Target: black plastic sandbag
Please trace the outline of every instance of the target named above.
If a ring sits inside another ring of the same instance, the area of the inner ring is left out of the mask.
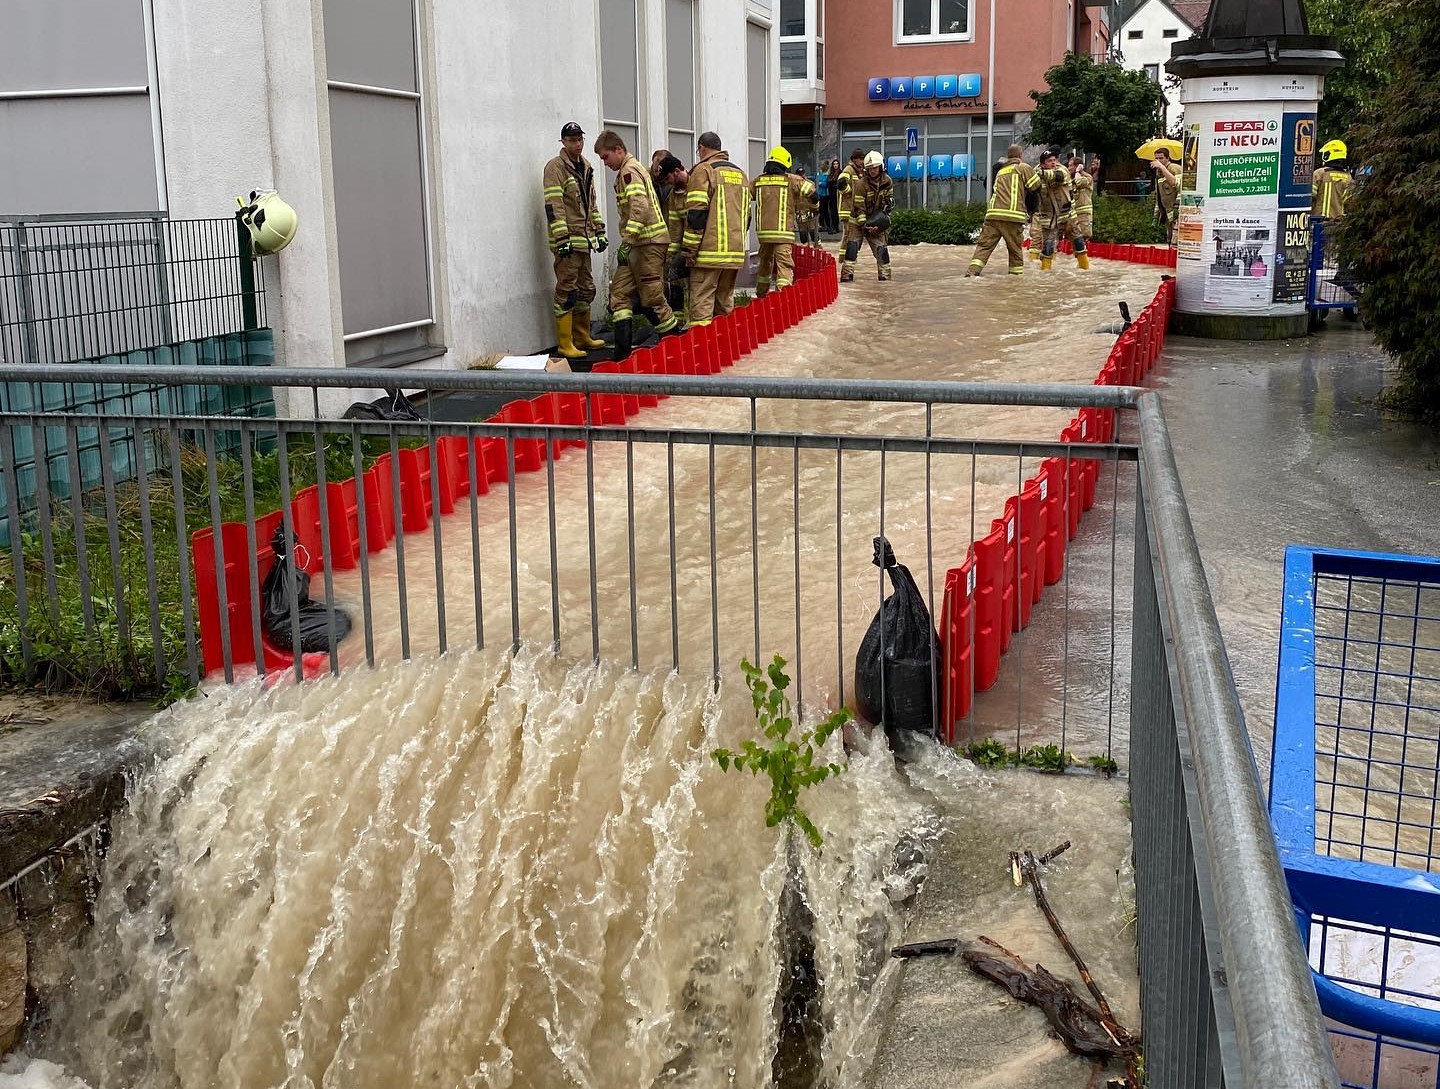
[[[403,421],[418,421],[424,419],[414,405],[400,390],[395,390],[392,395],[384,395],[371,402],[355,402],[348,407],[342,418],[356,420]]]
[[[928,608],[908,568],[898,563],[886,538],[875,537],[873,563],[887,571],[894,591],[885,599],[862,640],[856,656],[854,678],[858,714],[873,724],[882,724],[889,735],[905,731],[932,735],[938,703],[937,688],[942,666],[939,640],[934,630]]]
[[[309,595],[310,575],[293,564],[282,523],[276,530],[271,543],[275,559],[261,586],[262,631],[271,645],[283,651],[292,651],[292,600],[298,619],[301,652],[306,653],[328,651],[330,646],[331,610],[325,603],[312,600]],[[352,624],[349,614],[336,605],[333,609],[334,625],[334,641],[336,645],[349,634]]]

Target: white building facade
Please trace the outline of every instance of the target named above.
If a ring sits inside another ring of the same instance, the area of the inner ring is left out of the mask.
[[[1170,59],[1172,46],[1178,41],[1189,40],[1201,30],[1209,7],[1207,0],[1143,0],[1122,25],[1112,40],[1112,53],[1116,54],[1125,68],[1144,72],[1149,79],[1164,88],[1165,72],[1164,65]],[[1183,108],[1179,103],[1177,94],[1165,92],[1163,124],[1168,132],[1183,118]]]
[[[734,160],[756,173],[779,132],[778,15],[773,0],[264,0],[255,5],[195,4],[190,0],[0,1],[0,215],[160,212],[177,219],[233,215],[236,195],[273,187],[300,215],[297,237],[266,269],[277,364],[290,366],[405,365],[464,367],[490,352],[530,352],[553,343],[551,259],[547,251],[540,178],[566,120],[579,121],[590,145],[603,127],[616,129],[642,161],[662,146],[691,161],[698,132],[717,130]],[[607,216],[614,218],[611,178],[589,151]]]

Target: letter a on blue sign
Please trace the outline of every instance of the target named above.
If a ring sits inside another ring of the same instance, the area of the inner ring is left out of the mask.
[[[887,173],[893,178],[905,178],[907,167],[907,156],[893,155],[888,157],[887,162]]]
[[[890,96],[890,79],[883,77],[869,78],[868,85],[868,97],[870,101],[887,101]]]
[[[898,100],[909,99],[911,94],[911,81],[909,77],[890,77],[890,96],[892,100]]]
[[[957,96],[959,80],[958,74],[943,74],[936,77],[935,98],[952,98]]]

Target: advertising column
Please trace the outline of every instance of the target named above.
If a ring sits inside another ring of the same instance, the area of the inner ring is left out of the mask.
[[[1184,80],[1185,125],[1181,201],[1177,234],[1177,308],[1182,314],[1237,319],[1210,323],[1209,334],[1262,338],[1304,334],[1305,278],[1309,244],[1308,214],[1315,148],[1315,113],[1322,79],[1314,75],[1266,75],[1199,76]]]

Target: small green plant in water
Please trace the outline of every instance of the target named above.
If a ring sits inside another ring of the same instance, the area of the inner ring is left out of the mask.
[[[850,711],[841,708],[813,728],[800,728],[797,740],[790,736],[797,727],[786,692],[791,680],[784,671],[785,661],[778,653],[765,672],[743,658],[740,665],[752,697],[756,720],[768,745],[746,738],[739,752],[719,747],[710,753],[724,771],[746,769],[757,775],[763,773],[771,779],[771,794],[765,805],[766,827],[776,827],[785,821],[799,828],[816,850],[821,849],[824,838],[798,803],[802,791],[846,770],[847,764],[817,762],[817,753],[831,735],[851,719]]]
[[[1003,743],[993,738],[989,738],[972,743],[966,750],[966,754],[975,764],[986,767],[1002,767],[1012,763],[1012,754]]]
[[[1073,762],[1073,756],[1054,744],[1032,746],[1019,754],[1019,763],[1042,771],[1053,772],[1063,772],[1066,767]]]
[[[1090,766],[1108,777],[1119,772],[1119,764],[1111,757],[1104,755],[1092,755],[1086,759]]]

